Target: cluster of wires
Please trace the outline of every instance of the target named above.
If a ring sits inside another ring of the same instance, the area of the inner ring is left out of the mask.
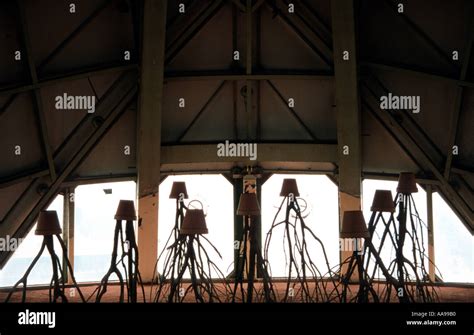
[[[85,302],[83,295],[75,279],[71,265],[67,256],[67,249],[60,235],[56,234],[57,235],[45,235],[40,250],[24,274],[11,289],[4,303],[9,303],[11,297],[16,291],[18,286],[22,283],[22,298],[21,302],[25,304],[28,278],[30,274],[46,248],[50,254],[53,272],[51,281],[49,287],[49,302],[52,303],[58,302],[58,300],[63,303],[68,301],[65,291],[66,291],[66,283],[62,274],[64,273],[60,260],[54,249],[54,245],[53,236],[55,236],[59,242],[62,250],[63,259],[66,261],[66,270],[68,271],[74,287],[78,292],[82,301]]]
[[[382,302],[400,301],[405,303],[410,302],[435,302],[439,300],[437,293],[428,272],[427,265],[431,263],[425,248],[425,238],[427,226],[421,219],[418,212],[412,195],[398,193],[394,202],[399,213],[395,216],[392,212],[387,219],[380,213],[373,212],[369,225],[369,231],[372,237],[371,244],[377,244],[376,253],[380,256],[384,251],[390,259],[388,266],[384,267],[382,262],[371,258],[372,253],[367,253],[365,260],[365,269],[373,268],[370,275],[371,281],[377,280],[381,271],[386,280],[385,284],[379,282],[378,289],[378,294]]]
[[[271,226],[266,236],[265,243],[264,254],[265,262],[268,262],[269,256],[269,251],[273,235],[280,227],[283,231],[282,235],[282,245],[285,255],[285,261],[287,272],[286,284],[283,297],[279,300],[283,302],[288,302],[297,299],[303,302],[327,302],[338,301],[340,298],[334,273],[330,266],[324,245],[321,240],[316,235],[305,223],[300,206],[298,202],[300,201],[304,202],[304,209],[308,208],[304,199],[295,197],[285,196],[277,211]],[[320,254],[324,260],[326,268],[322,272],[318,267],[313,259],[314,251],[309,249],[309,245],[315,243],[320,250]],[[277,221],[279,215],[286,203],[285,216],[283,220]],[[330,289],[330,283],[333,289]]]
[[[176,199],[176,209],[175,224],[167,240],[164,248],[157,259],[155,266],[155,278],[153,281],[150,300],[154,302],[226,302],[222,300],[230,296],[230,289],[223,274],[212,260],[207,249],[211,250],[221,258],[220,254],[214,245],[204,236],[199,234],[185,235],[180,235],[180,229],[184,219],[185,212],[188,208],[182,199]],[[159,262],[163,260],[162,268],[158,272]],[[186,280],[184,275],[189,275],[190,279]]]
[[[99,303],[106,292],[107,292],[109,279],[114,273],[117,277],[119,282],[120,292],[119,303],[124,302],[124,295],[125,287],[127,290],[127,302],[137,303],[137,284],[141,289],[143,302],[146,302],[145,297],[145,291],[138,265],[139,260],[138,255],[138,248],[135,237],[133,221],[126,221],[125,236],[123,235],[122,221],[117,219],[114,234],[114,245],[112,255],[110,268],[102,279],[99,286],[91,295],[88,300],[96,294],[95,302]],[[118,249],[119,241],[121,248],[121,256],[117,261],[118,253]],[[118,266],[122,264],[123,272],[123,276]],[[127,265],[125,262],[127,259]]]

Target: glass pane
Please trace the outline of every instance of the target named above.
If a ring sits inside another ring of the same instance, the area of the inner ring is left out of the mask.
[[[370,209],[372,204],[373,198],[376,190],[390,190],[395,198],[398,181],[388,181],[367,179],[363,181],[363,208],[365,220],[368,223],[372,213]],[[417,184],[418,192],[412,194],[414,205],[417,211],[423,227],[423,234],[417,231],[420,248],[427,257],[428,255],[427,216],[426,193],[420,185]],[[395,250],[388,236],[385,241],[380,255],[384,264],[388,268],[390,265],[391,261],[395,259]],[[384,230],[384,226],[382,222],[378,224],[373,237],[373,244],[378,249]],[[413,260],[413,252],[412,243],[409,242],[409,237],[408,235],[404,247],[404,256],[411,261]],[[375,277],[383,279],[385,278],[380,270]],[[396,218],[398,213],[398,208],[394,216],[397,229],[399,225]],[[412,234],[410,228],[410,224],[407,224],[408,233]],[[428,271],[428,262],[425,258],[425,267]],[[387,220],[389,217],[388,213],[383,213],[384,216]]]
[[[442,279],[446,282],[474,282],[474,238],[468,231],[461,221],[441,197],[437,192],[433,196],[434,237],[435,253],[435,263],[442,275]]]
[[[100,281],[109,268],[113,246],[114,231],[116,222],[114,216],[120,199],[121,200],[135,200],[136,194],[136,183],[132,181],[126,182],[107,183],[90,185],[83,185],[76,188],[75,193],[75,246],[74,269],[76,280],[82,282]],[[121,254],[121,248],[119,245],[119,258]],[[111,279],[115,280],[117,276],[113,275]]]
[[[0,287],[13,286],[24,274],[38,253],[41,247],[44,237],[35,235],[36,223],[30,231],[20,244],[8,262],[0,273]],[[50,255],[45,248],[42,255],[28,277],[28,285],[49,285],[52,277],[52,268]],[[58,195],[48,208],[48,210],[56,210],[62,229],[63,221],[63,195]],[[60,244],[54,238],[54,245],[55,251],[62,262],[62,251]]]
[[[187,206],[190,200],[199,200],[203,205],[206,216],[206,222],[209,233],[205,236],[217,249],[223,258],[219,258],[211,248],[207,248],[207,242],[202,242],[211,259],[226,276],[232,270],[233,256],[233,186],[221,175],[183,175],[179,176],[170,176],[163,181],[160,186],[158,238],[158,242],[159,254],[163,249],[175,223],[176,205],[176,199],[168,199],[171,189],[173,181],[185,181],[189,198],[184,201]],[[161,271],[164,257],[162,257],[158,265],[158,270]],[[189,278],[189,273],[183,277]],[[194,208],[199,208],[198,203]]]
[[[273,176],[266,181],[262,188],[262,237],[264,242],[278,209],[284,199],[279,196],[284,178],[296,178],[300,196],[303,200],[297,199],[301,208],[305,223],[323,243],[331,269],[339,264],[339,238],[338,191],[336,185],[325,176],[317,175],[278,175]],[[276,228],[272,234],[271,241],[268,251],[272,277],[288,277],[288,264],[285,260],[287,252],[284,247],[283,230]],[[308,242],[309,254],[323,276],[328,270],[320,245],[312,238],[308,236],[304,239]],[[279,213],[278,222],[284,219],[284,213]]]

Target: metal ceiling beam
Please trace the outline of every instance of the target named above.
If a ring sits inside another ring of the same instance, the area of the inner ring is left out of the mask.
[[[168,45],[166,50],[165,57],[165,66],[171,63],[179,53],[196,34],[213,18],[215,14],[219,11],[223,4],[223,0],[214,0],[202,11],[198,15],[189,26],[185,28],[183,32],[173,41]]]
[[[275,169],[271,168],[268,168],[264,169],[265,173],[274,174],[292,174],[313,175],[324,175],[331,179],[335,176],[335,170],[326,170],[304,169],[281,169],[279,168]],[[337,186],[337,182],[335,185]]]
[[[5,188],[10,186],[21,182],[35,179],[40,177],[47,176],[50,174],[49,169],[35,169],[33,170],[27,171],[19,173],[6,177],[1,178],[0,181],[0,189]]]
[[[110,65],[100,66],[89,68],[84,70],[67,73],[60,75],[45,77],[37,82],[36,84],[31,84],[16,86],[11,86],[0,88],[0,95],[4,95],[20,93],[26,92],[37,89],[58,84],[63,82],[76,80],[89,78],[90,77],[121,72],[138,69],[138,64],[131,64],[127,63],[126,65],[119,64],[115,65]]]
[[[56,178],[52,181],[45,177],[35,179],[5,216],[0,225],[0,237],[11,236],[17,238],[23,238],[31,228],[40,211],[48,205],[59,191],[62,184],[87,156],[94,147],[123,113],[130,103],[134,101],[137,91],[137,73],[133,71],[127,73],[120,77],[99,102],[94,115],[89,118],[90,122],[83,123],[80,129],[76,130],[73,139],[64,146],[58,156],[65,157],[67,164],[59,172]],[[12,253],[4,252],[0,254],[0,269],[4,266],[11,254]],[[101,117],[103,121],[99,124],[92,122],[95,118]]]
[[[447,171],[449,171],[447,167],[452,162],[448,160],[445,161],[444,156],[437,146],[433,143],[431,139],[420,126],[416,123],[408,112],[402,110],[401,112],[404,117],[403,127],[406,132],[413,142],[417,144],[429,159],[432,165],[438,170],[446,163],[443,175],[446,182],[440,185],[448,188],[447,193],[455,192],[457,200],[453,200],[452,196],[447,197],[451,200],[447,202],[466,224],[466,218],[473,214],[469,205],[472,200],[472,191],[469,190],[469,186],[457,177],[451,180],[459,186],[456,190],[449,183]],[[380,117],[374,115],[378,121],[379,121],[401,146],[418,166],[423,170],[427,170],[427,165],[413,151],[407,144],[400,143],[397,134],[393,132],[391,128],[384,124]],[[462,95],[457,94],[455,106],[458,114],[462,108],[461,103]],[[373,77],[376,83],[386,92],[388,91],[376,77],[369,74],[367,77]],[[455,137],[454,131],[449,136],[451,143],[448,148],[453,148]],[[454,120],[450,124],[457,124],[458,115],[453,115]],[[463,64],[464,71],[467,71],[467,64]],[[460,211],[456,206],[465,207]],[[461,87],[457,90],[463,92]],[[374,112],[370,107],[369,109],[373,114]],[[463,200],[460,204],[458,200]],[[462,80],[467,77],[461,77]],[[448,152],[452,154],[451,150]]]
[[[456,143],[458,128],[459,119],[463,108],[464,87],[460,86],[457,89],[454,107],[451,117],[450,124],[450,128],[448,138],[448,151],[444,169],[444,179],[449,180],[451,171],[451,167],[453,159],[453,147]],[[468,35],[468,40],[465,48],[459,81],[463,81],[466,79],[470,60],[472,52],[473,43],[474,35],[474,20],[471,24]]]
[[[418,123],[413,117],[411,112],[404,109],[401,109],[397,111],[390,111],[393,113],[399,118],[403,119],[404,128],[418,144],[428,155],[435,165],[441,165],[444,160],[444,156],[439,148],[436,144],[426,132]],[[375,84],[377,84],[378,88],[386,95],[393,91],[388,89],[382,81],[376,76],[371,73],[367,73],[365,77]]]
[[[416,157],[411,154],[411,153],[405,145],[400,141],[398,139],[394,133],[393,133],[392,129],[386,126],[380,119],[378,115],[371,106],[366,99],[362,98],[361,101],[361,105],[373,116],[376,121],[378,121],[384,130],[386,132],[391,135],[393,140],[404,152],[408,157],[420,170],[424,171],[424,168],[422,164],[418,161]],[[368,90],[370,88],[364,87]]]
[[[175,26],[177,26],[181,25],[181,21],[184,21],[186,16],[178,12],[178,14],[173,17],[168,17],[167,20],[167,27],[166,25],[167,32],[171,31]],[[198,1],[191,0],[187,0],[185,1],[181,1],[175,4],[179,5],[181,3],[185,5],[186,12],[187,14],[192,13],[195,7],[199,5]]]
[[[384,173],[372,172],[363,172],[363,179],[372,179],[381,180],[394,181],[398,181],[399,177],[399,174]],[[416,177],[416,181],[418,184],[425,185],[434,185],[438,186],[442,184],[436,179],[430,179],[417,176]]]
[[[399,64],[389,64],[377,62],[366,61],[362,61],[359,65],[372,69],[383,70],[395,72],[403,73],[411,75],[445,82],[454,84],[465,87],[469,87],[474,88],[474,82],[464,80],[460,80],[456,78],[449,77],[441,74],[429,73],[424,70],[415,68],[416,67]]]
[[[384,0],[383,3],[394,12],[395,15],[408,25],[413,32],[434,51],[437,53],[440,58],[444,60],[446,64],[449,64],[452,69],[458,70],[457,66],[453,62],[452,58],[447,54],[445,52],[439,45],[414,22],[405,14],[398,13],[398,9],[396,4],[395,4],[390,0]]]
[[[112,85],[98,104],[93,117],[89,113],[82,122],[80,122],[79,127],[75,128],[68,141],[63,145],[60,148],[55,156],[55,160],[67,162],[64,167],[65,170],[76,154],[76,151],[84,146],[84,140],[89,138],[96,130],[98,123],[92,122],[97,119],[101,119],[103,124],[104,118],[109,111],[113,110],[122,103],[123,98],[130,88],[130,86],[133,87],[136,76],[134,72],[123,74],[113,85]],[[47,186],[51,183],[47,180],[41,182]],[[17,216],[21,216],[21,212],[17,212]],[[35,187],[33,187],[29,190],[35,189],[34,193],[36,193]]]
[[[322,29],[324,32],[322,35],[319,30],[317,29],[322,27],[316,27],[313,21],[314,18],[307,15],[310,14],[309,7],[301,1],[298,5],[301,6],[302,10],[295,9],[294,15],[300,20],[307,29],[317,37],[319,44],[321,43],[324,44],[327,54],[332,55],[332,41],[331,43],[332,35],[329,31],[329,34],[323,27]],[[288,0],[282,0],[285,5],[289,6],[291,2]],[[319,23],[321,21],[315,20]]]
[[[445,163],[444,170],[444,178],[449,180],[451,172],[451,168],[453,159],[453,148],[456,143],[456,139],[458,131],[458,126],[459,120],[463,107],[463,103],[464,91],[463,87],[458,87],[456,91],[456,95],[454,104],[454,108],[451,115],[450,122],[450,126],[448,136],[448,150]]]
[[[335,174],[334,170],[328,170],[306,169],[274,168],[265,168],[264,170],[266,175],[279,174],[294,174],[325,175],[332,178]],[[197,174],[201,175],[212,174],[222,174],[230,183],[229,176],[229,168],[224,168],[220,169],[198,170],[162,170],[162,175],[170,176],[175,175],[190,175]]]
[[[318,28],[320,28],[327,37],[331,38],[332,36],[331,27],[324,22],[320,14],[310,6],[308,5],[306,0],[300,0],[300,5],[304,10],[305,14],[311,14],[312,19],[318,24]],[[332,40],[330,44],[332,45]]]
[[[341,229],[344,211],[361,210],[362,166],[361,113],[359,103],[356,38],[356,26],[353,0],[331,0],[331,10],[333,38],[335,76],[335,93],[338,149],[338,171],[339,193],[339,229]],[[341,264],[351,253],[346,251],[340,251]],[[344,52],[348,52],[348,59],[343,58]],[[342,267],[341,272],[347,271]]]
[[[207,109],[214,99],[221,91],[225,85],[226,81],[222,81],[220,84],[209,98],[205,103],[203,106],[188,125],[185,129],[177,139],[177,142],[180,142],[194,125],[197,121]]]
[[[241,11],[246,12],[246,7],[238,0],[231,0],[231,1],[235,6],[241,10]]]
[[[247,163],[252,162],[256,163],[260,161],[263,162],[327,162],[336,163],[338,159],[337,156],[337,144],[301,144],[279,143],[257,143],[257,161],[252,161],[246,157],[217,157],[217,144],[198,144],[176,145],[164,145],[161,149],[161,165],[175,164],[206,163],[237,162],[239,161]]]
[[[407,111],[401,110],[402,114],[388,111],[400,124],[408,135],[418,146],[430,160],[437,170],[443,171],[441,167],[444,163],[444,157],[441,151],[436,146],[431,139],[415,121]],[[454,176],[451,180],[444,178],[448,184],[452,186],[458,197],[458,199],[463,199],[463,203],[458,206],[468,205],[466,209],[472,212],[474,200],[472,191],[470,191],[469,186],[460,176]],[[370,83],[377,84],[379,91],[374,89],[368,88],[371,93],[378,98],[387,92],[387,90],[380,81],[380,80],[370,73],[366,77],[367,79],[371,79]],[[417,157],[411,154],[410,147],[406,147],[402,144],[406,151],[419,166],[423,170],[427,170],[426,165]],[[389,133],[393,134],[392,129],[387,129]],[[402,115],[403,119],[399,119]]]
[[[3,105],[0,109],[0,118],[3,115],[12,104],[14,101],[16,97],[16,95],[14,94],[12,94]]]
[[[186,81],[209,80],[244,81],[247,80],[257,81],[270,80],[276,80],[280,79],[287,80],[322,80],[333,79],[333,71],[295,70],[274,70],[266,69],[263,71],[253,70],[252,74],[237,73],[231,70],[194,71],[173,71],[165,72],[165,78],[166,82],[173,81]]]
[[[294,109],[288,106],[288,103],[284,96],[281,93],[271,82],[267,80],[267,83],[275,94],[279,99],[281,102],[294,118],[298,123],[305,131],[315,142],[319,142],[320,141],[312,131],[304,122],[300,117],[295,111]]]
[[[252,10],[252,12],[254,12],[258,10],[265,2],[267,0],[257,0],[257,2],[253,5]]]
[[[467,176],[473,177],[474,176],[474,172],[464,173],[456,173],[456,168],[452,167],[453,172],[454,174],[454,178],[450,179],[450,182],[453,181],[455,185],[460,184],[463,186],[461,187],[456,186],[456,190],[460,190],[460,196],[467,198],[465,199],[473,212],[474,210],[474,189],[473,187],[466,179]]]
[[[269,8],[278,15],[278,16],[286,25],[290,27],[299,38],[320,58],[329,68],[333,67],[332,59],[331,54],[332,56],[332,50],[330,53],[324,43],[320,42],[319,46],[323,46],[324,52],[319,49],[306,35],[301,29],[301,27],[298,23],[294,23],[293,21],[289,19],[287,15],[283,14],[283,12],[276,4],[272,4],[266,3]]]
[[[38,67],[38,72],[41,73],[44,69],[44,67],[50,63],[72,40],[85,28],[110,4],[112,0],[105,0],[85,19],[58,45],[56,47],[40,64]]]
[[[444,193],[445,197],[449,199],[448,203],[460,216],[463,222],[471,233],[472,235],[474,232],[474,217],[473,213],[465,202],[453,188],[431,160],[426,153],[410,135],[399,123],[397,119],[389,112],[380,109],[379,96],[370,90],[370,85],[365,83],[364,87],[367,87],[365,94],[373,107],[372,111],[376,113],[376,119],[383,124],[386,128],[390,129],[390,133],[395,137],[397,141],[401,142],[406,149],[413,156],[420,162],[426,171],[430,172],[440,183],[440,190]]]
[[[43,107],[41,94],[39,89],[34,89],[34,100],[38,129],[42,145],[42,148],[46,159],[50,174],[51,180],[56,179],[56,171],[52,155],[52,150],[49,141],[49,136]],[[23,45],[27,59],[28,69],[33,85],[38,84],[38,77],[37,72],[32,55],[27,21],[26,20],[24,4],[23,0],[17,0],[17,3],[22,33]]]
[[[473,171],[466,168],[456,167],[458,166],[452,166],[450,171],[456,174],[463,175],[471,175],[472,177]]]
[[[86,185],[106,183],[116,182],[133,181],[137,181],[136,173],[130,173],[128,174],[123,174],[105,175],[97,176],[83,177],[83,176],[70,179],[69,178],[61,184],[61,188],[66,188],[75,187],[81,185]]]
[[[89,137],[99,123],[94,122],[96,119],[103,120],[102,114],[95,112],[94,117],[87,113],[84,117],[61,144],[54,154],[54,158],[60,171],[66,166],[71,158],[71,155],[79,148],[83,146],[84,139]],[[105,111],[114,109],[121,100],[120,92],[124,92],[124,85],[128,85],[127,80],[129,80],[132,85],[134,80],[129,73],[125,73],[114,82],[107,90],[99,102],[98,109],[100,105],[100,111]],[[13,207],[11,207],[5,218],[12,213],[13,217],[17,217],[19,221],[26,210],[27,211],[30,205],[26,204],[21,207],[16,206],[25,198],[29,198],[32,202],[38,196],[37,192],[37,188],[44,189],[51,183],[51,178],[46,178],[34,179],[30,185],[18,199]],[[49,171],[45,174],[48,175]]]

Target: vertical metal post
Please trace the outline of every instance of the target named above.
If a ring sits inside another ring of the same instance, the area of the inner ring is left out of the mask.
[[[331,6],[334,54],[337,131],[338,147],[339,199],[340,229],[342,224],[342,219],[344,211],[361,209],[361,162],[362,158],[360,112],[359,103],[357,69],[356,28],[354,10],[354,2],[350,0],[331,0]],[[341,251],[341,261],[352,255],[350,251]]]
[[[74,269],[74,258],[75,254],[74,249],[74,242],[75,220],[75,193],[74,195],[75,188],[73,187],[71,188],[67,188],[64,193],[63,204],[63,237],[64,243],[66,247],[67,252],[67,256],[71,265],[71,268]],[[72,280],[69,276],[67,268],[67,262],[64,257],[62,261],[63,275],[62,273],[64,279],[68,284],[72,284]]]
[[[163,96],[166,26],[167,1],[144,0],[143,46],[141,64],[140,93],[140,102],[137,126],[138,142],[138,157],[137,161],[138,175],[138,209],[139,213],[138,246],[141,258],[140,265],[140,272],[144,282],[152,282],[154,267],[158,253],[158,193],[160,181],[161,141],[161,120]]]
[[[427,207],[427,214],[428,236],[428,246],[429,268],[429,276],[434,283],[435,279],[435,260],[434,237],[434,231],[433,208],[433,202],[432,195],[433,191],[431,185],[426,185]]]
[[[234,193],[234,276],[237,272],[237,269],[239,257],[240,245],[238,245],[239,242],[243,233],[243,223],[244,217],[237,215],[237,210],[239,202],[240,196],[243,191],[243,185],[241,179],[234,179],[233,187]]]

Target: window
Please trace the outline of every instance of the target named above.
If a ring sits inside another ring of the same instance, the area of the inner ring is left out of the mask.
[[[269,231],[277,211],[283,199],[279,196],[284,178],[296,178],[300,197],[306,201],[306,208],[303,212],[305,223],[323,243],[331,267],[337,266],[339,262],[339,234],[338,193],[337,186],[325,176],[319,175],[277,175],[271,177],[263,184],[262,191],[262,244],[264,244],[267,233]],[[285,261],[285,252],[283,248],[283,232],[281,228],[273,232],[268,254],[272,277],[288,277],[288,270]],[[321,250],[312,237],[307,237],[311,258],[323,275],[327,272],[327,267]],[[277,222],[284,219],[284,213],[280,213]],[[299,200],[299,204],[302,210],[304,209],[304,201]]]
[[[441,197],[437,192],[433,196],[434,243],[435,249],[435,263],[442,275],[444,282],[474,282],[474,239],[464,226],[461,221]]]
[[[35,224],[14,253],[11,258],[0,273],[0,287],[13,286],[24,274],[38,253],[41,247],[44,237],[35,235],[36,225]],[[28,278],[28,285],[49,285],[52,275],[52,267],[49,253],[46,248],[30,274]],[[58,195],[48,208],[48,210],[56,210],[62,229],[63,219],[63,195]],[[54,238],[54,245],[55,251],[62,262],[62,250],[60,244]]]
[[[397,181],[368,180],[368,179],[363,181],[363,209],[365,219],[368,225],[372,213],[370,209],[376,189],[385,190],[390,190],[392,193],[392,198],[396,196]],[[420,248],[424,249],[424,253],[428,258],[428,238],[426,193],[420,185],[417,184],[418,192],[412,194],[415,206],[417,210],[423,226],[423,234],[417,231],[420,244]],[[391,261],[395,259],[395,250],[388,236],[385,241],[380,255],[385,266],[388,268]],[[382,221],[377,227],[372,240],[375,247],[379,247],[382,235],[384,230]],[[409,242],[410,238],[407,234],[404,249],[404,255],[408,260],[413,261],[413,251],[412,244]],[[380,270],[376,273],[376,277],[382,279],[386,279]],[[398,226],[397,216],[399,211],[397,208],[394,217],[397,228]],[[429,264],[425,258],[425,268],[428,272]],[[411,233],[410,224],[407,223],[408,234]],[[388,213],[384,213],[384,217],[388,220]],[[412,272],[408,272],[412,276]]]
[[[87,185],[78,186],[75,190],[75,241],[74,272],[77,282],[99,282],[109,269],[113,245],[114,231],[116,222],[114,216],[120,199],[121,200],[135,200],[136,196],[136,185],[134,181],[122,182]],[[119,253],[118,257],[120,257],[121,248],[119,247]]]
[[[435,259],[436,266],[444,282],[474,282],[474,239],[468,232],[459,219],[438,193],[433,193],[433,208]],[[367,222],[371,215],[370,208],[372,199],[376,189],[387,189],[392,191],[394,197],[396,192],[397,182],[393,181],[367,180],[363,181],[364,207],[364,212]],[[427,204],[426,193],[418,184],[418,192],[413,194],[414,200],[422,221],[427,224]],[[388,264],[389,260],[394,258],[393,248],[390,252],[386,250],[381,254],[384,263]],[[427,227],[425,226],[424,242],[426,255],[428,253],[427,244]],[[410,258],[411,249],[406,251],[406,256]],[[377,242],[380,236],[375,235],[374,238]],[[380,273],[378,277],[384,277]]]
[[[217,249],[223,258],[221,259],[210,249],[206,248],[212,261],[216,264],[222,273],[226,275],[232,270],[233,256],[233,186],[221,175],[182,175],[180,176],[170,176],[163,181],[160,186],[159,199],[159,210],[158,243],[159,253],[161,253],[170,234],[175,223],[176,205],[175,199],[169,199],[171,188],[174,181],[185,181],[189,199],[184,200],[186,205],[192,200],[198,200],[203,204],[203,208],[206,215],[206,221],[209,233],[205,236]],[[161,271],[163,264],[163,256],[158,265],[158,271]],[[198,203],[194,208],[199,208]],[[203,243],[205,248],[207,243]]]

